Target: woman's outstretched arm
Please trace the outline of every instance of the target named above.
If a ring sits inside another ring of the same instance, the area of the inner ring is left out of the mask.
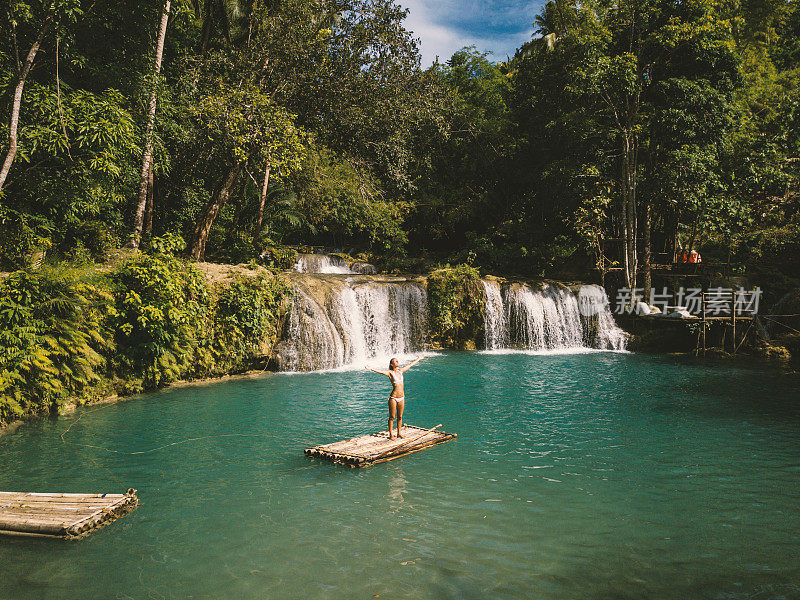
[[[387,371],[383,370],[379,370],[373,369],[368,366],[364,368],[369,371],[370,371],[387,376],[391,374]]]
[[[419,356],[414,360],[406,365],[400,369],[403,373],[409,369],[416,364],[422,360],[423,356]]]

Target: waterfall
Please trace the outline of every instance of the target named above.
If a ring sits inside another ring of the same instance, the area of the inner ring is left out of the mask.
[[[501,288],[497,281],[483,280],[486,297],[484,316],[485,334],[485,349],[492,350],[507,348],[534,350],[548,350],[590,348],[606,350],[621,350],[625,348],[627,335],[616,324],[610,310],[605,290],[601,286],[591,285],[581,286],[577,294],[565,286],[546,283],[536,288],[524,283],[513,283]]]
[[[484,326],[485,330],[484,343],[485,348],[491,350],[505,347],[507,343],[506,337],[507,331],[500,285],[496,280],[482,280],[486,298],[484,317]]]
[[[412,353],[424,349],[428,334],[427,290],[423,278],[352,274],[348,277],[320,274],[296,273],[287,275],[294,284],[295,295],[281,339],[274,350],[278,368],[285,371],[301,371],[327,369],[387,360],[392,356]],[[572,288],[556,283],[543,283],[535,286],[525,283],[501,283],[493,278],[482,281],[485,298],[484,321],[484,347],[489,350],[515,349],[579,351],[583,349],[620,350],[625,349],[626,335],[614,322],[605,291],[600,286],[588,285]]]
[[[509,345],[512,347],[537,350],[575,348],[584,346],[583,330],[577,300],[570,290],[546,284],[540,289],[535,290],[526,284],[512,284],[506,288],[504,297],[505,315],[509,331]]]
[[[354,272],[348,266],[347,262],[343,259],[337,256],[322,254],[298,254],[298,258],[292,270],[297,272],[304,273],[341,274],[353,274]]]
[[[329,369],[346,365],[359,364],[381,358],[387,360],[393,356],[421,350],[425,341],[427,317],[427,295],[423,282],[386,278],[379,280],[349,278],[344,280],[315,281],[312,275],[295,285],[295,297],[284,337],[275,350],[279,369],[291,371]]]
[[[605,289],[598,285],[582,285],[579,291],[578,298],[580,312],[587,336],[587,342],[594,348],[614,350],[624,350],[627,344],[627,335],[616,323],[610,309],[610,304]]]

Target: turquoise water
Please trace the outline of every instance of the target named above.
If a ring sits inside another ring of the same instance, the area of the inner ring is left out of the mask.
[[[384,427],[388,384],[378,375],[356,372],[275,375],[172,390],[117,404],[80,410],[75,416],[29,424],[0,439],[0,490],[120,491],[108,469],[125,485],[137,488],[143,505],[128,517],[78,542],[0,537],[0,599],[176,599],[181,598],[282,599],[447,599],[452,598],[543,599],[800,598],[800,505],[800,391],[795,379],[757,370],[687,364],[674,359],[622,354],[547,355],[454,353],[429,358],[407,374],[407,423],[456,431],[459,439],[395,461],[357,471],[305,458],[301,449]],[[76,448],[61,442],[100,446]]]

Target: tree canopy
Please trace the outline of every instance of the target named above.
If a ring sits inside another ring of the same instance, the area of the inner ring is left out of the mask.
[[[99,258],[111,247],[166,234],[181,235],[192,258],[220,260],[256,260],[269,245],[308,244],[366,253],[388,265],[403,266],[405,257],[424,258],[430,263],[467,260],[500,274],[554,275],[576,260],[600,271],[620,266],[630,287],[649,286],[650,268],[682,247],[716,244],[731,250],[746,233],[797,224],[800,156],[800,3],[796,0],[622,0],[550,0],[535,19],[535,35],[504,63],[476,47],[464,48],[445,61],[422,67],[417,41],[405,26],[406,10],[393,0],[154,0],[101,3],[84,0],[11,0],[3,15],[0,54],[0,136],[4,141],[0,199],[0,229],[17,242],[1,244],[3,267],[14,268],[44,246],[54,258]],[[162,62],[158,64],[161,16],[166,13]]]

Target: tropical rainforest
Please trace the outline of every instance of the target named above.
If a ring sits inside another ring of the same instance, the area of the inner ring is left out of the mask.
[[[106,2],[102,0],[11,0],[3,13],[0,78],[3,151],[0,190],[3,266],[12,270],[41,249],[53,258],[100,259],[113,247],[138,247],[154,236],[174,233],[186,241],[186,254],[196,260],[247,261],[285,244],[309,244],[362,252],[390,267],[411,259],[470,261],[494,271],[536,275],[552,272],[577,253],[595,266],[618,265],[631,285],[659,255],[680,246],[714,245],[735,256],[771,244],[764,252],[780,252],[797,237],[797,178],[800,165],[800,4],[796,0],[550,1],[535,19],[535,36],[511,57],[493,57],[472,46],[423,68],[416,39],[404,26],[406,11],[393,0],[160,0]]]
[[[423,66],[415,35],[403,26],[408,11],[392,0],[12,0],[2,8],[0,54],[0,270],[15,273],[4,280],[1,310],[0,405],[8,414],[24,412],[24,401],[74,394],[99,379],[98,366],[113,355],[114,372],[136,373],[134,388],[153,387],[165,378],[225,371],[249,353],[246,331],[267,329],[285,291],[276,279],[237,284],[235,295],[199,284],[193,261],[248,263],[285,269],[289,248],[321,245],[372,261],[382,269],[420,271],[453,262],[501,275],[556,276],[565,270],[618,271],[627,287],[649,287],[652,265],[672,262],[678,249],[695,248],[737,270],[767,266],[779,277],[796,281],[800,266],[800,0],[554,0],[544,4],[533,25],[535,34],[511,56],[495,57],[473,46]],[[108,274],[94,267],[122,248],[139,257]],[[66,270],[91,268],[94,275],[67,277]],[[47,276],[24,270],[44,262]]]

